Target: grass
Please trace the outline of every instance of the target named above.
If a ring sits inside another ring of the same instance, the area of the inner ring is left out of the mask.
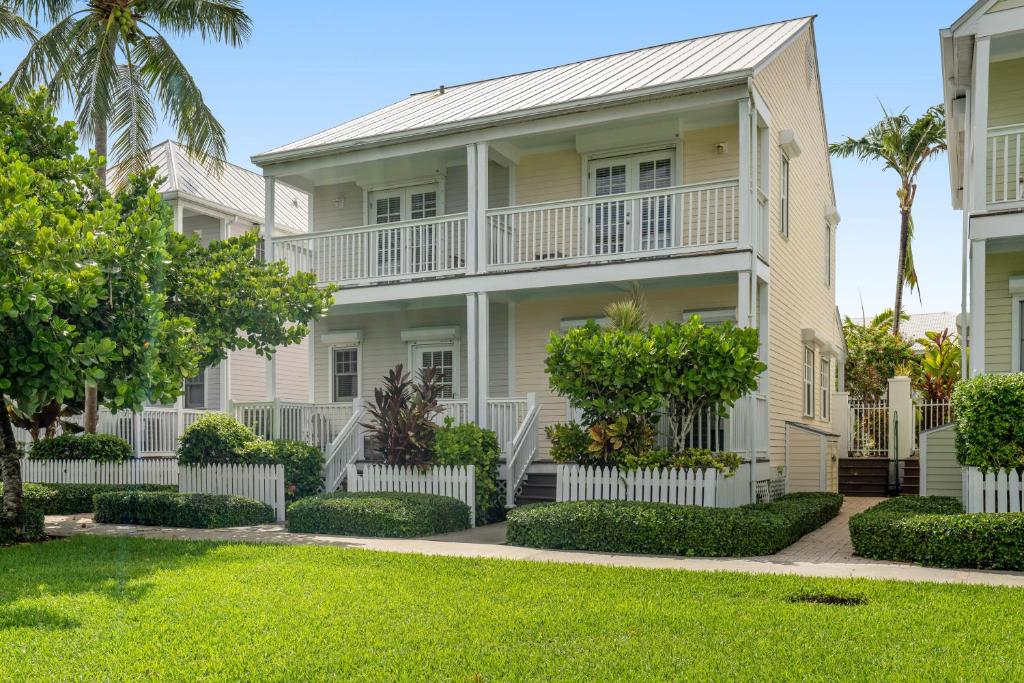
[[[0,549],[0,678],[7,680],[186,680],[315,680],[319,679],[497,681],[520,680],[815,679],[1017,679],[1024,668],[1024,591],[1015,589],[667,571],[416,556],[332,548],[240,545],[79,536],[68,540]]]

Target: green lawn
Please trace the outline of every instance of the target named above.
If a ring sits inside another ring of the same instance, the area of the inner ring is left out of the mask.
[[[287,680],[317,679],[498,681],[511,680],[659,680],[702,676],[717,679],[877,679],[881,677],[944,680],[983,677],[989,680],[1019,679],[1024,671],[1024,591],[1011,589],[663,571],[414,556],[329,548],[231,545],[79,536],[74,539],[0,549],[0,680],[216,679]],[[869,601],[860,607],[793,603],[790,596],[810,591],[860,596]]]

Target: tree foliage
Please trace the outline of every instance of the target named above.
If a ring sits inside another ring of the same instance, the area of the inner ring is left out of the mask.
[[[901,337],[894,336],[890,333],[888,325],[860,325],[846,317],[843,326],[847,349],[845,369],[845,378],[846,388],[855,400],[876,401],[886,394],[888,387],[888,379],[897,375],[898,371],[915,362],[915,358],[910,344]]]
[[[370,430],[377,449],[388,465],[424,465],[432,459],[435,434],[438,427],[435,420],[442,410],[438,403],[442,390],[435,368],[426,368],[421,371],[418,381],[414,381],[399,363],[383,378],[383,386],[374,389],[374,403],[366,408],[371,420],[363,425]]]
[[[932,401],[949,401],[957,382],[961,379],[961,349],[956,335],[945,329],[940,332],[926,332],[924,337],[917,341],[925,348],[914,371],[915,385],[919,392]]]

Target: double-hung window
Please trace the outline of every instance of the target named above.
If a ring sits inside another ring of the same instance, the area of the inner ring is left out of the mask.
[[[820,394],[820,415],[822,420],[830,420],[830,399],[831,375],[831,363],[829,358],[821,358],[820,363],[819,392]]]
[[[790,232],[790,161],[786,155],[782,152],[781,156],[780,179],[779,225],[779,231],[784,237],[788,237]]]
[[[206,405],[205,396],[206,383],[204,370],[194,377],[189,379],[184,382],[183,393],[183,407],[187,409],[205,409]]]
[[[359,396],[359,349],[356,345],[352,347],[334,348],[331,355],[332,367],[332,393],[334,402],[348,402]]]
[[[451,343],[444,344],[416,346],[414,350],[417,369],[422,372],[433,369],[435,382],[441,386],[441,399],[452,399],[456,398],[457,389],[456,362],[455,346]]]
[[[815,353],[813,348],[804,346],[804,361],[803,378],[804,388],[803,403],[804,401],[803,412],[804,416],[813,418],[815,413],[814,409],[815,395]]]

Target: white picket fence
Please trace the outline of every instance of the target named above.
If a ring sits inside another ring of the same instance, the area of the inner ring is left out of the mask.
[[[23,481],[33,483],[106,484],[136,485],[143,484],[178,485],[178,463],[176,458],[147,458],[129,460],[117,463],[106,463],[87,460],[43,460],[21,459],[21,465]]]
[[[733,476],[726,477],[715,469],[686,469],[664,468],[621,471],[617,468],[585,467],[578,465],[558,465],[556,472],[556,498],[557,502],[587,500],[625,500],[711,507],[736,507],[750,502],[750,464],[743,464]]]
[[[1014,470],[1001,470],[997,472],[984,472],[977,468],[962,468],[963,492],[963,503],[967,513],[999,513],[1024,511],[1024,482],[1021,474]]]
[[[286,507],[284,466],[279,464],[221,464],[200,466],[196,465],[180,466],[178,476],[179,490],[183,493],[227,494],[253,499],[267,504],[274,509],[277,521],[284,522]]]
[[[21,460],[23,481],[30,483],[75,484],[111,484],[130,485],[153,484],[177,486],[182,493],[205,493],[234,495],[254,499],[271,505],[279,522],[285,519],[285,478],[283,465],[240,464],[236,465],[179,465],[176,458],[148,458],[130,460],[119,463],[101,463],[85,460]]]
[[[402,492],[431,494],[455,498],[469,506],[471,526],[475,526],[475,466],[435,466],[423,469],[416,467],[408,467],[372,464],[364,465],[360,475],[356,465],[348,465],[347,480],[348,492]]]

